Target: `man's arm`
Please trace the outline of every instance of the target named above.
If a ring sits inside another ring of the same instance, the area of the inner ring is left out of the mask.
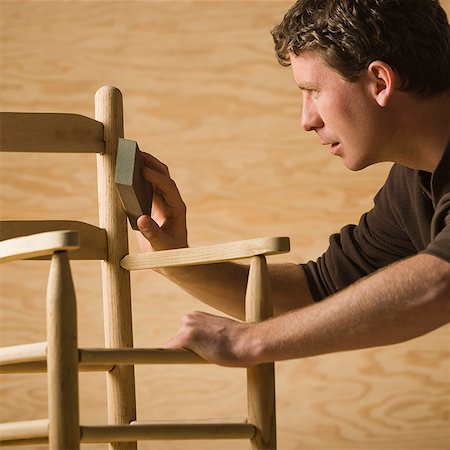
[[[246,324],[202,313],[192,313],[183,318],[180,330],[166,345],[170,348],[189,348],[213,363],[231,366],[250,366],[264,362],[283,360],[398,343],[427,333],[449,322],[450,318],[450,263],[430,255],[420,254],[394,264],[361,280],[326,300],[266,321],[255,324]]]
[[[429,332],[449,321],[450,285],[450,264],[438,258],[423,254],[400,261],[363,279],[322,302],[313,304],[303,269],[293,264],[270,265],[269,270],[274,292],[275,313],[285,314],[257,324],[248,324],[203,313],[192,313],[183,318],[180,330],[167,344],[171,348],[188,347],[214,363],[236,366],[249,366],[263,362],[303,357],[326,353],[397,343]],[[151,217],[143,215],[139,220],[141,250],[148,251],[187,247],[186,208],[166,166],[151,156],[144,154],[145,164],[144,175],[154,186],[155,192]],[[159,270],[166,276],[203,301],[238,318],[242,318],[248,267],[240,264],[226,263],[204,266]]]
[[[243,320],[245,316],[245,296],[249,269],[248,265],[230,262],[228,263],[221,263],[159,270],[162,274],[199,300],[235,318]],[[298,265],[290,263],[270,264],[268,266],[273,295],[274,315],[278,315],[309,305],[313,303],[304,272]]]
[[[151,251],[187,247],[186,207],[175,183],[171,178],[167,166],[148,154],[142,153],[145,165],[143,172],[144,177],[153,184],[154,192],[151,217],[143,216],[138,219],[138,226],[141,232],[137,236],[142,251]],[[240,319],[244,318],[245,305],[244,303],[249,266],[232,262],[209,265],[158,269],[159,272],[205,303],[230,315]],[[304,272],[298,265],[286,263],[270,265],[269,270],[274,296],[274,313],[279,314],[308,305],[313,302]]]

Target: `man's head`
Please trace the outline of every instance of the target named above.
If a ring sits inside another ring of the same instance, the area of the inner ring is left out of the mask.
[[[363,75],[372,61],[378,60],[386,62],[396,73],[398,81],[398,89],[425,97],[439,93],[450,87],[450,35],[449,26],[445,12],[436,0],[298,0],[285,16],[282,22],[272,30],[277,56],[281,64],[286,66],[290,64],[290,54],[298,55],[306,51],[312,50],[318,53],[326,63],[348,81],[355,81]]]

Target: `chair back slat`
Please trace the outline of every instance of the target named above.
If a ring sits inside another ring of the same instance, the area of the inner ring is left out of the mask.
[[[105,149],[105,143],[103,139],[103,124],[91,118],[76,114],[58,113],[30,113],[0,112],[0,152],[40,152],[63,153],[103,153]]]

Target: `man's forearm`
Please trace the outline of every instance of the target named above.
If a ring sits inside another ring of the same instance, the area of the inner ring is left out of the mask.
[[[324,301],[256,325],[246,330],[249,355],[247,359],[253,363],[289,359],[397,343],[422,335],[447,323],[450,319],[450,264],[432,256],[426,255],[418,255],[393,265],[366,278]]]
[[[236,318],[243,320],[245,315],[245,296],[249,267],[250,266],[231,262],[229,263],[220,263],[207,265],[165,269],[159,271],[166,277],[203,302]],[[274,310],[275,315],[303,307],[312,303],[312,299],[303,270],[296,264],[282,263],[284,264],[269,264],[269,273],[272,286]]]
[[[142,173],[145,179],[153,185],[154,191],[151,216],[144,215],[140,217],[137,222],[140,232],[136,235],[142,251],[147,252],[188,247],[186,219],[187,208],[181,197],[176,184],[170,176],[168,167],[151,155],[145,153],[141,153],[144,163]],[[249,267],[241,264],[229,262],[217,264],[171,268],[158,269],[158,271],[200,300],[236,318],[244,319],[245,303],[245,296]],[[295,264],[277,264],[269,266],[269,272],[273,288],[274,313],[277,314],[310,304],[312,300],[303,270]]]

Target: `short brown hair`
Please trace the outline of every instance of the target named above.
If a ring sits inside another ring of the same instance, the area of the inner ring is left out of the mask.
[[[285,66],[289,65],[289,52],[298,55],[304,51],[311,50],[318,51],[328,65],[335,69],[344,78],[352,82],[360,77],[372,61],[381,60],[389,64],[400,78],[400,89],[423,96],[428,96],[447,90],[450,85],[450,35],[447,17],[438,0],[298,0],[287,13],[282,22],[272,30],[278,61]]]

